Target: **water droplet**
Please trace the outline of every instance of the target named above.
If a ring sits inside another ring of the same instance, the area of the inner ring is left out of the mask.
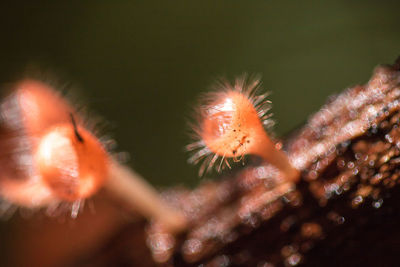
[[[290,266],[294,266],[298,265],[301,261],[302,257],[301,254],[297,253],[294,254],[290,256],[286,259],[286,264]]]
[[[327,216],[328,219],[338,224],[343,224],[345,222],[345,218],[342,216],[341,216],[337,213],[333,211],[332,211],[328,213]]]
[[[354,208],[361,204],[364,200],[362,196],[359,195],[357,196],[352,200],[352,204],[353,208]]]
[[[350,161],[349,163],[348,161],[347,167],[350,169],[354,168],[355,165],[354,162]]]
[[[377,209],[381,207],[383,203],[383,199],[378,199],[380,200],[375,201],[372,203],[373,207]]]
[[[387,135],[386,133],[385,138],[389,143],[393,143],[393,139],[388,133]]]

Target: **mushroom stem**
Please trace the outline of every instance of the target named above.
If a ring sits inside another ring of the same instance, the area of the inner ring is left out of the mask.
[[[138,174],[129,168],[120,164],[112,159],[110,165],[109,177],[108,178],[105,187],[124,200],[140,213],[148,219],[152,219],[161,223],[166,229],[168,231],[176,233],[185,229],[187,223],[186,219],[181,211],[175,209],[164,202],[160,197],[158,192]]]
[[[270,139],[264,131],[263,141],[259,143],[263,145],[258,147],[258,152],[253,154],[261,156],[264,160],[272,165],[278,169],[285,176],[288,181],[296,182],[300,179],[300,174],[299,170],[294,167],[290,162],[288,157],[284,151],[278,150],[274,144]]]

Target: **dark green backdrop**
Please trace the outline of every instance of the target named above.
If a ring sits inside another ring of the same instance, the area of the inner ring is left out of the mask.
[[[400,53],[399,6],[397,1],[217,1],[89,1],[73,4],[59,1],[16,3],[0,3],[0,30],[0,81],[5,82],[22,72],[30,64],[48,69],[80,87],[80,93],[93,111],[105,117],[110,123],[110,132],[119,143],[120,150],[129,152],[131,156],[130,165],[156,185],[162,186],[180,183],[191,185],[198,183],[197,168],[187,164],[184,147],[188,142],[186,122],[198,95],[207,90],[214,80],[222,76],[232,78],[244,72],[262,74],[265,89],[272,91],[273,111],[277,122],[276,131],[278,135],[284,134],[304,122],[308,116],[322,105],[328,96],[349,86],[366,81],[376,64],[393,62]]]

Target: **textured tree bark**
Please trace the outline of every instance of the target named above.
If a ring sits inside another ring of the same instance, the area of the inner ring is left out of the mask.
[[[183,210],[190,223],[186,232],[176,235],[167,232],[156,221],[148,225],[141,221],[128,224],[99,246],[65,264],[77,266],[241,266],[360,266],[392,266],[398,263],[400,247],[400,232],[397,227],[400,222],[400,168],[400,59],[394,65],[377,66],[368,84],[348,89],[332,99],[310,118],[304,127],[296,132],[283,143],[291,161],[301,172],[301,182],[297,184],[285,181],[269,166],[254,162],[240,171],[233,171],[220,181],[206,182],[193,191],[180,188],[164,192],[164,200]]]

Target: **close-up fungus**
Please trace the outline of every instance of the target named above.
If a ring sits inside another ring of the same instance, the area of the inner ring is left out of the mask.
[[[76,217],[81,207],[81,202],[95,194],[100,188],[104,187],[126,202],[145,217],[157,221],[170,231],[181,231],[185,226],[185,220],[182,214],[164,202],[157,193],[142,177],[116,161],[106,150],[97,137],[84,127],[84,121],[61,95],[49,86],[42,82],[34,80],[25,80],[12,86],[12,92],[1,104],[0,146],[2,150],[0,161],[0,196],[6,201],[13,205],[28,208],[54,207],[63,203],[70,204],[72,218]]]
[[[272,165],[280,171],[287,180],[292,181],[297,181],[299,177],[299,171],[293,167],[285,153],[281,150],[279,145],[274,143],[268,135],[265,128],[273,124],[269,111],[272,103],[267,99],[268,94],[259,94],[261,83],[259,79],[252,79],[244,76],[235,80],[234,85],[227,82],[222,82],[216,85],[216,92],[212,92],[205,96],[203,102],[198,109],[198,125],[194,126],[195,137],[197,141],[187,146],[188,150],[195,151],[188,162],[197,163],[204,160],[199,170],[200,175],[209,170],[220,160],[218,167],[219,171],[224,165],[231,167],[227,159],[232,157],[234,161],[239,161],[246,155],[256,155]]]

